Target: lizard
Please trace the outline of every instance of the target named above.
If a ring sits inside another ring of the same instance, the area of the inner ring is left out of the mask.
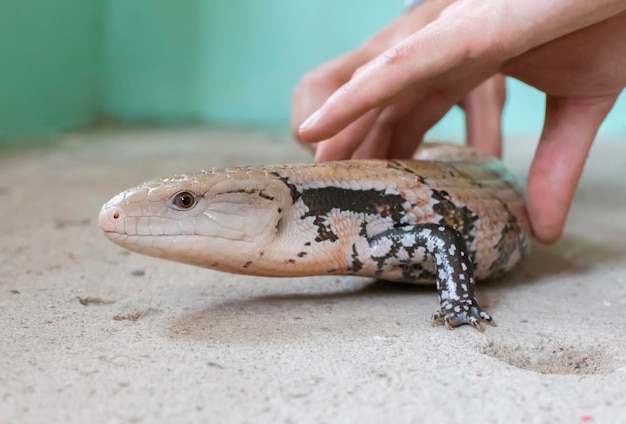
[[[333,162],[223,168],[153,180],[122,192],[103,205],[99,215],[99,224],[105,235],[116,244],[139,253],[226,272],[259,276],[288,277],[323,275],[355,275],[393,281],[436,285],[440,309],[433,314],[431,321],[450,329],[467,323],[482,331],[481,321],[495,325],[493,318],[479,306],[476,296],[476,280],[500,276],[514,267],[528,252],[532,235],[523,197],[523,185],[497,158],[454,144],[424,143],[412,160],[349,160]]]

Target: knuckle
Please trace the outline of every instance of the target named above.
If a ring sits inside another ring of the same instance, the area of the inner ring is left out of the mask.
[[[397,45],[392,47],[383,53],[381,57],[381,66],[396,66],[406,61],[409,55],[405,47]]]
[[[349,81],[338,88],[333,96],[335,99],[338,98],[348,98],[352,97],[355,93],[355,89],[353,87],[353,82]]]

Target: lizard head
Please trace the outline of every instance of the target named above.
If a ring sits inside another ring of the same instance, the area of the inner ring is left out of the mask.
[[[242,272],[239,266],[236,270],[229,265],[233,257],[243,260],[258,254],[260,248],[274,240],[283,214],[292,203],[289,187],[261,168],[233,168],[179,176],[151,181],[125,191],[114,197],[102,206],[99,216],[99,224],[105,235],[116,244],[135,252],[191,264],[227,271]]]

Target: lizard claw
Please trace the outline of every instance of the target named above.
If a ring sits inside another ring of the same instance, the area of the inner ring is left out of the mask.
[[[433,325],[443,324],[447,329],[451,330],[461,325],[467,324],[471,325],[482,333],[484,330],[480,324],[481,320],[493,326],[496,325],[492,317],[487,313],[481,310],[476,301],[471,301],[462,306],[458,305],[455,307],[446,308],[445,312],[442,310],[436,311],[431,318],[431,324]]]

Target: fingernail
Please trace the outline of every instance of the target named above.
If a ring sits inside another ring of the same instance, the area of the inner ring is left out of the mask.
[[[300,132],[305,130],[314,125],[320,115],[320,110],[317,110],[311,115],[300,125],[299,130]]]

